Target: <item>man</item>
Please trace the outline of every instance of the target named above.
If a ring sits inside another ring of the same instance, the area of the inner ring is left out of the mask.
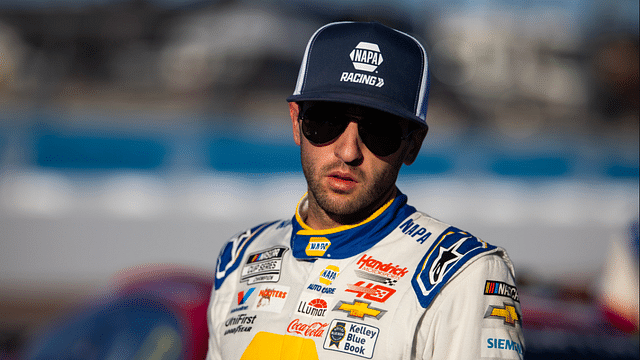
[[[415,38],[377,23],[342,22],[325,25],[312,36],[305,52],[294,94],[288,98],[294,141],[300,146],[302,168],[309,187],[291,219],[263,224],[234,236],[223,248],[217,261],[215,285],[209,311],[210,340],[209,359],[456,359],[522,359],[524,347],[520,309],[512,266],[504,250],[490,245],[468,233],[445,224],[413,208],[395,184],[401,166],[415,161],[428,128],[425,120],[429,85],[426,52]]]

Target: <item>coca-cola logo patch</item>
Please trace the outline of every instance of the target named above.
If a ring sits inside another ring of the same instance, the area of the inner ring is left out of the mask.
[[[302,336],[309,337],[322,337],[325,331],[329,324],[321,322],[304,322],[299,319],[295,319],[291,321],[287,328],[287,333],[294,333]]]

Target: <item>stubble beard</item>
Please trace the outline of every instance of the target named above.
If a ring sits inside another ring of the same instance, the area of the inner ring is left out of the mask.
[[[367,218],[386,202],[395,189],[395,184],[397,177],[397,171],[384,171],[374,174],[373,178],[368,178],[357,169],[341,163],[330,164],[321,168],[313,168],[313,161],[307,161],[302,155],[302,169],[307,180],[309,201],[314,202],[331,219],[343,225],[359,223]],[[348,167],[351,171],[360,175],[360,184],[366,184],[364,188],[353,194],[341,194],[328,188],[321,183],[330,171]]]

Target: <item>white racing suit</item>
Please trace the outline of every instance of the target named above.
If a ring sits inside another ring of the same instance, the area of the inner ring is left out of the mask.
[[[522,359],[524,351],[520,306],[511,263],[505,251],[465,232],[436,220],[408,205],[406,196],[398,192],[398,196],[361,224],[320,231],[310,229],[300,218],[300,207],[306,206],[306,197],[302,200],[293,219],[263,224],[235,236],[223,247],[217,262],[215,284],[208,315],[210,336],[208,360],[260,359],[355,360],[360,358],[388,360],[403,359]]]

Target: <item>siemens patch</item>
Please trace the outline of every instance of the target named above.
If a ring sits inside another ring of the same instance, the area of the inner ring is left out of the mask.
[[[481,358],[506,359],[514,359],[523,360],[525,350],[523,339],[517,337],[515,333],[502,329],[495,328],[497,329],[483,329],[481,335]]]

